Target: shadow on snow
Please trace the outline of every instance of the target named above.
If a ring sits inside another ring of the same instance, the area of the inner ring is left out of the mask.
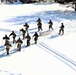
[[[4,48],[0,50],[0,52],[3,51],[1,55],[0,53],[0,58],[7,57],[18,52],[19,52],[17,48],[12,49],[14,50],[9,49],[12,50],[8,52],[11,54],[7,55],[5,51],[4,53],[5,48]],[[22,49],[27,48],[24,44],[22,47],[20,53],[22,50]],[[23,50],[23,51],[24,51],[25,50]]]
[[[50,18],[51,20],[59,22],[63,20],[63,19],[72,20],[76,20],[76,17],[73,15],[76,15],[76,13],[73,11],[67,11],[69,10],[65,11],[67,10],[63,11],[58,10],[56,11],[46,11],[38,12],[30,15],[24,16],[20,16],[12,17],[9,19],[3,21],[5,22],[9,22],[7,23],[12,22],[14,26],[15,25],[23,25],[27,22],[29,24],[34,23],[35,24],[37,19],[38,19],[39,16],[41,18],[43,22],[47,23],[47,22]]]

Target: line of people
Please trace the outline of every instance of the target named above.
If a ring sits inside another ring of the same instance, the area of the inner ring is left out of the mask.
[[[10,36],[12,36],[13,38],[13,44],[17,44],[17,47],[18,51],[21,51],[21,45],[23,44],[23,40],[27,39],[27,46],[30,46],[31,35],[30,37],[28,30],[29,26],[26,22],[25,25],[22,25],[26,28],[25,29],[21,28],[20,31],[22,34],[22,39],[19,37],[16,41],[16,36],[17,36],[15,32],[13,30],[9,35],[9,36],[5,35],[3,38],[4,41],[5,39],[5,44],[3,45],[7,47],[6,48],[7,55],[9,55],[9,51],[12,46],[9,40],[10,40]],[[39,17],[37,21],[36,20],[38,28],[38,33],[41,29],[41,32],[43,30],[42,27],[41,19]],[[35,43],[36,45],[37,43],[37,41],[39,36],[37,32],[36,31],[33,35]],[[59,32],[59,36],[61,33],[64,34],[64,26],[62,22],[61,25]],[[50,19],[48,23],[49,24],[48,28],[50,31],[50,29],[54,30],[53,26],[52,28],[53,23]],[[27,35],[26,36],[26,34],[27,34]]]
[[[38,31],[42,30],[41,31],[43,30],[41,20],[39,17],[38,20],[37,19],[36,23],[37,21]],[[64,32],[64,24],[62,22],[61,24],[58,35],[61,35],[62,34],[63,36]],[[54,30],[53,26],[53,22],[50,20],[49,19],[48,26],[49,31],[50,30]]]
[[[16,40],[16,36],[17,36],[16,33],[13,31],[9,34],[9,36],[6,35],[3,37],[3,40],[5,40],[5,43],[4,46],[6,46],[6,51],[8,56],[9,55],[9,50],[10,50],[10,48],[12,47],[11,43],[10,43],[10,36],[12,36],[13,37],[13,44],[17,44],[17,49],[18,49],[18,51],[21,51],[21,46],[23,44],[23,41],[25,39],[27,40],[27,46],[30,46],[30,40],[31,40],[31,37],[28,32],[29,25],[26,22],[25,25],[24,25],[25,29],[22,28],[22,29],[20,29],[20,32],[22,32],[22,39],[20,37]],[[36,31],[33,36],[34,37],[34,40],[36,45],[37,44],[37,40],[38,40],[38,33]],[[26,34],[27,34],[27,35]],[[26,35],[26,36],[25,35]]]

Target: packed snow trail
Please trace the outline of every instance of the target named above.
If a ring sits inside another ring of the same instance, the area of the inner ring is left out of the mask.
[[[47,51],[47,52],[52,54],[52,55],[60,60],[66,64],[75,71],[76,71],[76,62],[75,61],[71,59],[59,52],[53,49],[44,43],[42,42],[40,42],[38,46],[38,47],[43,48],[43,50]]]

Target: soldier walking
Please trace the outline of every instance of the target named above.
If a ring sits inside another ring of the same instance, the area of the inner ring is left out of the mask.
[[[53,23],[50,19],[48,23],[49,25],[49,30],[52,29],[53,31],[53,26],[52,28]]]
[[[9,54],[10,47],[12,47],[12,45],[8,42],[3,45],[6,46],[6,50],[8,56]]]
[[[35,22],[37,22],[38,30],[38,31],[42,30],[42,26],[41,19],[39,17],[37,21]]]
[[[31,38],[29,34],[29,33],[26,34],[28,35],[24,38],[27,39],[27,46],[30,46],[30,42]]]
[[[9,43],[10,38],[6,35],[3,37],[3,40],[5,40],[5,44],[8,43]]]
[[[64,24],[62,22],[61,24],[59,32],[59,36],[62,32],[62,36],[64,33]]]
[[[14,31],[13,30],[11,34],[10,32],[9,38],[12,34],[13,38],[13,44],[16,42],[15,37],[16,39],[16,35]]]
[[[38,33],[36,31],[33,36],[34,38],[35,44],[37,44],[38,37]]]
[[[26,30],[24,30],[23,28],[19,30],[22,32],[23,39],[25,39]]]
[[[26,31],[28,32],[28,30],[29,26],[26,22],[24,26]]]
[[[16,40],[17,46],[18,51],[21,51],[21,46],[23,42],[19,37],[17,41]]]

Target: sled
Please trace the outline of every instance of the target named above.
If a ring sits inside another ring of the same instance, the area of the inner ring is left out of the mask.
[[[39,36],[45,36],[51,34],[52,31],[50,30],[46,30],[48,31],[43,31],[39,32]]]

